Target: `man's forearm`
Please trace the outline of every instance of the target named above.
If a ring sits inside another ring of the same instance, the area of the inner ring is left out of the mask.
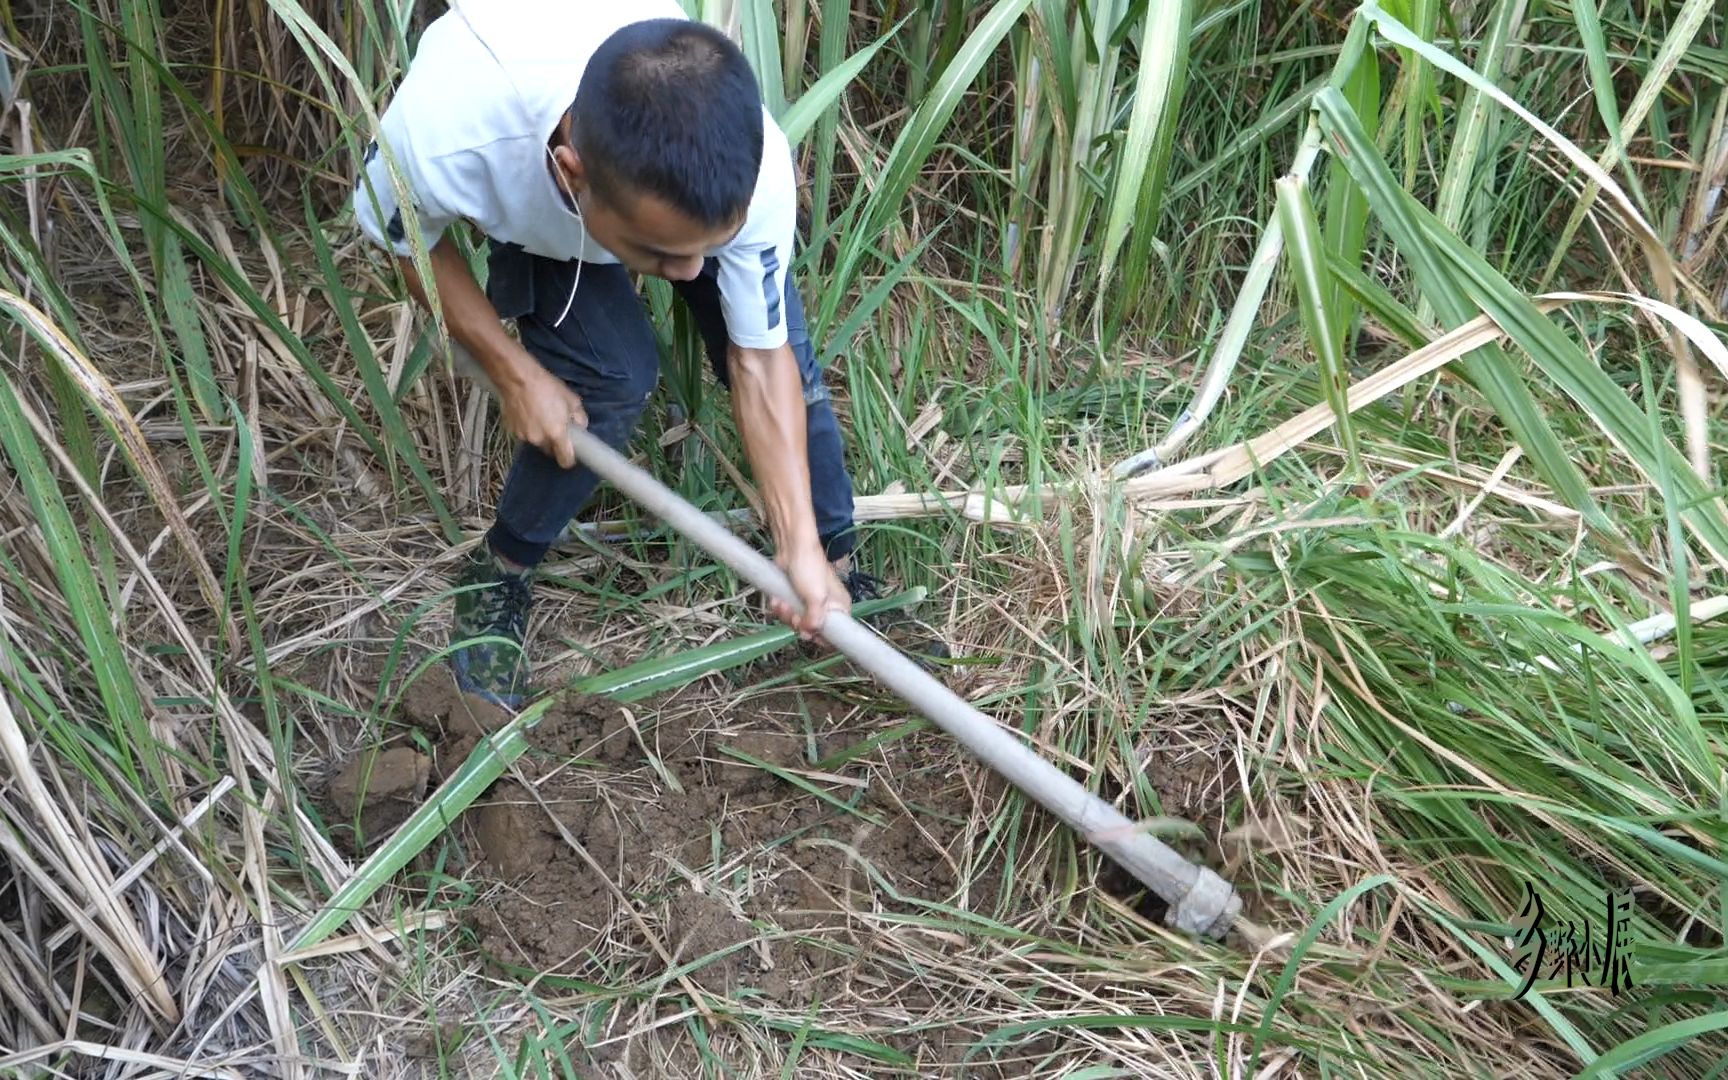
[[[729,358],[733,415],[753,474],[757,483],[777,550],[784,553],[819,543],[811,501],[806,441],[806,411],[796,359],[788,346],[773,350],[732,349]]]
[[[494,386],[503,392],[519,388],[534,372],[532,361],[505,331],[500,318],[447,233],[429,252],[443,314],[451,336],[466,348],[483,369]],[[426,310],[431,311],[426,292],[411,259],[399,257],[411,294]]]

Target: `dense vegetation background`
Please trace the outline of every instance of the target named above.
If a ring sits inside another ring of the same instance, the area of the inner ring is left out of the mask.
[[[932,897],[907,921],[860,918],[860,948],[905,976],[788,1014],[752,998],[699,1002],[648,951],[620,946],[604,981],[571,985],[502,980],[475,960],[462,913],[488,894],[449,863],[443,834],[398,851],[399,874],[358,872],[314,794],[333,765],[364,749],[446,641],[450,567],[483,525],[506,450],[481,394],[446,371],[434,321],[416,317],[394,272],[361,242],[345,206],[357,157],[436,4],[275,0],[2,2],[0,455],[0,1070],[133,1075],[581,1074],[572,1048],[615,1034],[622,1001],[667,1033],[651,1052],[719,1076],[931,1075],[954,1047],[1009,1076],[1562,1075],[1640,1068],[1681,1077],[1722,1073],[1728,700],[1723,654],[1728,532],[1720,475],[1728,270],[1728,25],[1716,0],[1386,0],[1382,2],[737,0],[692,7],[738,34],[799,150],[808,196],[800,277],[851,439],[870,554],[961,648],[950,682],[1133,816],[1150,818],[1231,877],[1272,940],[1201,944],[1163,931],[1086,846],[1008,797],[977,802],[971,869],[996,887],[976,903]],[[735,580],[608,497],[547,580],[537,674],[550,685],[728,688],[744,660],[784,644]],[[639,455],[705,509],[747,508],[724,398],[709,392],[691,328],[659,283],[648,283],[667,370]],[[1518,935],[1532,888],[1554,929],[1607,930],[1607,898],[1631,891],[1630,991],[1547,977],[1521,998]],[[870,685],[808,657],[788,672],[879,715],[884,745],[918,727]]]

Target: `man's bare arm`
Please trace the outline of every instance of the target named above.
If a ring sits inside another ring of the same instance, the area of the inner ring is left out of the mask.
[[[806,410],[796,358],[789,346],[768,350],[732,348],[729,353],[732,410],[747,458],[759,488],[778,560],[807,609],[802,619],[789,618],[791,611],[778,604],[775,613],[809,635],[819,628],[827,607],[849,610],[849,599],[823,553],[811,501],[806,438]]]
[[[498,392],[505,427],[514,437],[533,444],[568,468],[575,464],[575,455],[567,431],[572,421],[586,426],[587,419],[579,397],[558,379],[550,374],[505,331],[503,323],[447,233],[428,253],[448,332],[476,359]],[[411,259],[398,256],[410,292],[422,306],[430,310],[427,294]]]
[[[796,359],[788,346],[773,350],[744,349],[733,346],[728,359],[733,414],[748,459],[762,495],[769,526],[778,550],[788,550],[819,543],[810,499],[805,426],[806,416]]]

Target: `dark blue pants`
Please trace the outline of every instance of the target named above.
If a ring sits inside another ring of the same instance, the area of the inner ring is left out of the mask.
[[[578,263],[548,260],[510,245],[492,245],[486,293],[502,318],[515,320],[519,337],[528,352],[583,399],[591,433],[623,452],[659,380],[660,358],[645,306],[623,266],[583,263],[575,298],[569,296]],[[515,563],[532,567],[595,493],[600,478],[582,464],[568,471],[536,447],[520,443],[504,484],[489,540],[494,551]],[[855,545],[852,484],[844,463],[842,438],[808,333],[798,292],[788,273],[783,307],[789,341],[800,371],[806,408],[808,465],[816,524],[830,561],[850,554]],[[714,260],[710,261],[694,281],[672,283],[696,321],[718,382],[728,387],[728,342]],[[569,311],[555,327],[568,301]]]

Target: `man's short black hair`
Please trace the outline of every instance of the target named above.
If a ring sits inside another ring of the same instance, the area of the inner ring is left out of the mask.
[[[743,53],[720,31],[698,20],[648,19],[617,30],[597,49],[584,72],[572,108],[573,143],[598,196],[617,206],[621,196],[650,192],[706,227],[724,227],[743,216],[755,189],[763,151],[762,103],[755,75]]]

